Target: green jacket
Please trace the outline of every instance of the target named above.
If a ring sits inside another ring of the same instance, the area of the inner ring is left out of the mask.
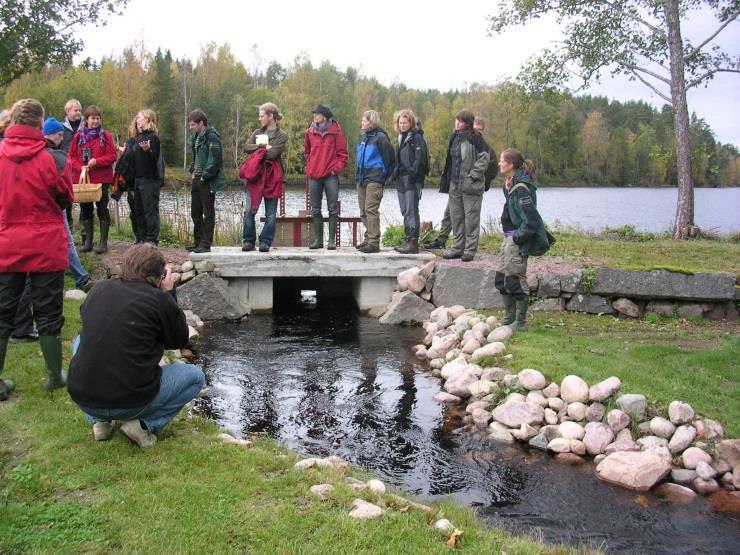
[[[502,217],[502,225],[505,231],[509,228],[509,223],[516,228],[513,238],[514,242],[519,245],[522,256],[528,256],[532,253],[542,253],[546,251],[549,244],[544,223],[537,209],[537,200],[536,196],[537,188],[530,176],[524,173],[523,169],[519,168],[513,177],[511,187],[508,192],[504,186],[504,194],[506,198],[506,203],[504,213]]]
[[[196,165],[200,168],[200,176],[204,182],[208,183],[210,190],[214,193],[223,189],[226,185],[226,180],[223,168],[222,146],[219,134],[214,127],[209,127],[204,130],[204,139],[200,144],[196,152],[196,140],[198,135],[191,135],[188,141],[188,144],[193,157],[190,168],[192,174],[195,170]]]
[[[481,135],[475,135],[472,143],[468,140],[462,140],[460,145],[461,151],[461,161],[459,177],[460,181],[458,185],[463,194],[472,195],[483,195],[485,188],[485,175],[488,168],[490,157],[490,149]],[[440,192],[448,193],[451,186],[451,176],[452,164],[451,151],[456,133],[452,133],[449,138],[445,166],[440,181]]]
[[[249,155],[256,151],[259,147],[256,143],[256,137],[260,134],[266,134],[268,137],[268,144],[272,147],[264,157],[268,160],[278,160],[283,164],[281,156],[285,149],[289,138],[287,134],[279,126],[273,130],[267,130],[263,127],[253,131],[245,146],[245,150]]]

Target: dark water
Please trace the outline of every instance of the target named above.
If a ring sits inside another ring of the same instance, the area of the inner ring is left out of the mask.
[[[254,432],[265,433],[306,456],[337,455],[427,502],[449,499],[473,507],[490,522],[524,534],[541,533],[545,541],[596,547],[612,553],[737,553],[740,542],[740,520],[711,511],[705,499],[699,499],[689,505],[672,504],[652,494],[638,494],[597,481],[591,463],[573,467],[553,461],[549,455],[517,446],[503,446],[489,442],[483,437],[461,430],[463,411],[443,406],[432,400],[441,383],[423,370],[409,354],[410,347],[422,339],[421,329],[381,326],[376,320],[357,316],[349,301],[339,300],[329,307],[310,309],[287,309],[272,315],[252,315],[247,323],[211,326],[204,337],[200,354],[213,392],[209,408],[218,422],[245,435]]]

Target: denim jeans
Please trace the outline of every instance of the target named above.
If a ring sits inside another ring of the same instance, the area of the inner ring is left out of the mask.
[[[139,419],[144,422],[150,433],[157,433],[176,417],[184,405],[194,399],[203,387],[205,380],[204,374],[198,366],[182,363],[177,363],[163,366],[159,392],[149,404],[140,407],[121,409],[114,409],[94,408],[78,405],[90,423],[98,421],[129,420]],[[78,335],[72,344],[72,355],[76,353],[80,340]]]
[[[328,212],[329,216],[338,216],[339,179],[336,175],[329,175],[319,180],[314,180],[309,178],[309,186],[312,214],[313,218],[322,216],[322,203],[324,191],[326,192],[327,204]]]
[[[69,251],[68,269],[74,277],[76,286],[80,287],[89,281],[90,277],[88,272],[83,267],[76,250],[73,237],[70,228],[69,224],[66,218],[64,218],[65,226],[68,235]]]
[[[265,216],[266,220],[259,237],[260,244],[264,244],[271,245],[275,237],[276,219],[277,208],[279,199],[275,198],[273,199],[263,198],[265,209]],[[255,213],[254,215],[251,210],[251,195],[249,189],[246,189],[242,243],[256,243]]]

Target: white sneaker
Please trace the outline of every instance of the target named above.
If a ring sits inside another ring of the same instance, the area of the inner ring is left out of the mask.
[[[106,441],[111,439],[113,431],[113,427],[111,422],[107,421],[99,421],[93,423],[93,436],[96,441]]]
[[[120,431],[134,443],[140,447],[144,448],[153,446],[157,440],[157,436],[142,428],[140,420],[134,420],[126,421],[120,426]]]

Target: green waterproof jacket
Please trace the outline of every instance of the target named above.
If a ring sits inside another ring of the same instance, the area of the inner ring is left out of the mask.
[[[226,185],[226,180],[223,168],[223,163],[222,146],[220,136],[214,127],[209,127],[204,130],[204,139],[200,144],[196,152],[196,143],[197,135],[191,135],[188,142],[189,147],[193,157],[190,168],[190,172],[193,173],[196,167],[200,168],[200,176],[204,182],[208,183],[210,191],[214,193],[223,189]],[[198,162],[196,165],[196,158]]]
[[[537,201],[536,196],[537,188],[531,177],[520,168],[513,177],[511,188],[507,191],[504,186],[504,194],[506,198],[506,203],[502,217],[502,226],[506,232],[512,225],[515,230],[512,241],[520,247],[521,256],[529,256],[532,252],[541,254],[547,250],[549,244],[544,223],[537,209]]]
[[[474,134],[472,141],[465,139],[461,141],[460,146],[462,158],[460,168],[458,185],[462,193],[468,195],[482,195],[485,190],[485,178],[490,158],[490,148],[480,134]],[[452,133],[449,138],[445,166],[440,181],[440,192],[447,193],[452,185],[452,156],[451,151],[456,133]]]

